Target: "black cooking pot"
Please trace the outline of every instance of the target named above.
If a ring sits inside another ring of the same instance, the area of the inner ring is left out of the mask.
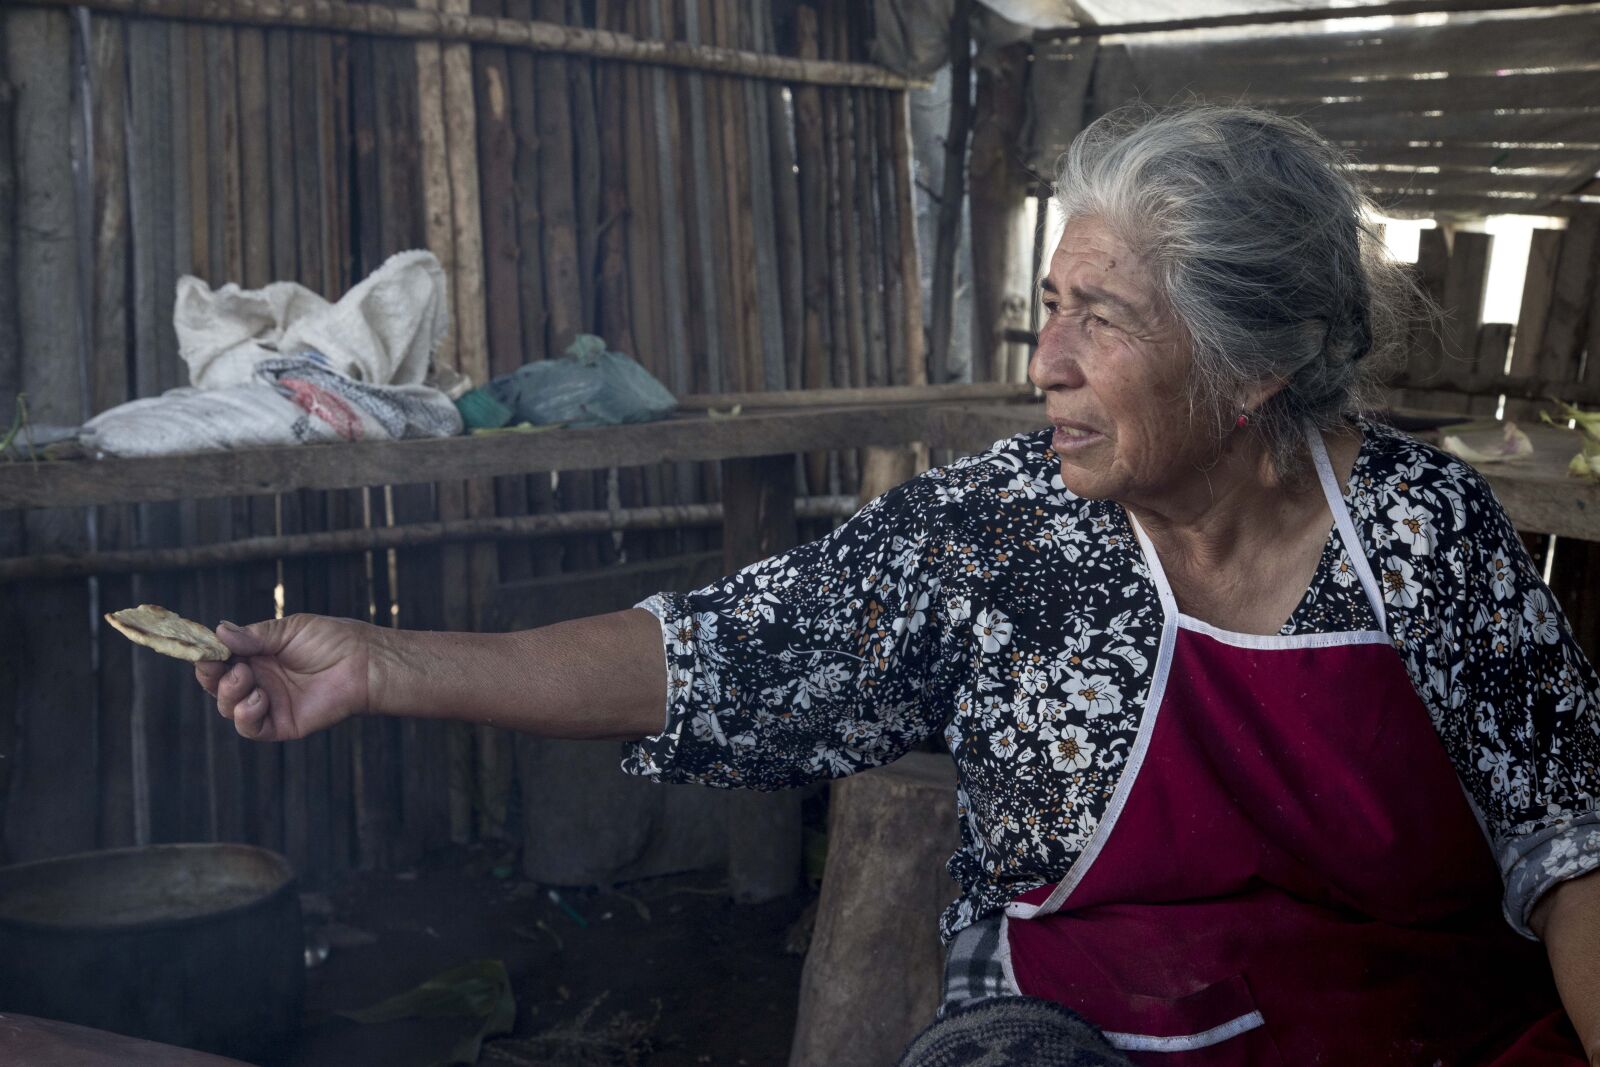
[[[0,868],[0,1010],[38,1016],[249,1060],[270,1059],[291,1043],[300,1018],[304,994],[304,944],[301,914],[292,870],[286,858],[264,849],[234,844],[178,844],[94,852]]]

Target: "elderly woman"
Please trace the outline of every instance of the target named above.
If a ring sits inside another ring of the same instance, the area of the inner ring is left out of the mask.
[[[1353,413],[1367,368],[1396,344],[1397,269],[1381,260],[1335,152],[1301,124],[1244,109],[1193,108],[1091,126],[1064,159],[1057,188],[1068,222],[1041,286],[1046,314],[1031,372],[1053,424],[915,478],[875,501],[830,535],[689,594],[658,594],[634,610],[511,635],[406,633],[306,615],[221,632],[237,659],[197,669],[243,736],[296,738],[357,713],[454,716],[559,737],[628,739],[623,769],[656,780],[775,790],[886,763],[941,732],[959,770],[960,849],[948,865],[962,892],[940,923],[949,951],[945,1006],[906,1062],[1372,1065],[1600,1065],[1600,864],[1600,686],[1564,619],[1483,479],[1457,460]]]

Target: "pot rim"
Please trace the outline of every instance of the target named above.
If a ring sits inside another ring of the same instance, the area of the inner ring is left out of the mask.
[[[11,929],[63,934],[89,934],[99,936],[134,934],[200,925],[238,916],[274,904],[284,893],[296,893],[298,878],[289,860],[280,853],[259,846],[232,842],[181,842],[91,850],[0,866],[0,886],[11,872],[35,870],[105,857],[155,853],[250,852],[264,856],[283,877],[276,886],[253,899],[226,907],[193,915],[143,920],[126,923],[93,924],[80,922],[54,922],[16,917],[0,912],[0,930]]]

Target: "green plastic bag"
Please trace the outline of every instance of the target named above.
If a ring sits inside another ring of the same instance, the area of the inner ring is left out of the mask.
[[[571,426],[590,426],[642,422],[665,418],[677,407],[675,396],[638,363],[622,353],[607,350],[604,339],[591,334],[579,334],[561,359],[538,361],[524,365],[515,372],[492,381],[484,388],[494,399],[514,413],[517,419],[537,425],[564,424]]]

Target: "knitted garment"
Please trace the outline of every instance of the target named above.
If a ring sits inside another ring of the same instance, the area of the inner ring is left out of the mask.
[[[1102,1034],[1079,1016],[1052,1001],[1022,996],[1004,996],[977,1000],[951,1009],[911,1041],[897,1067],[1131,1067],[1131,1062],[1109,1044]]]

